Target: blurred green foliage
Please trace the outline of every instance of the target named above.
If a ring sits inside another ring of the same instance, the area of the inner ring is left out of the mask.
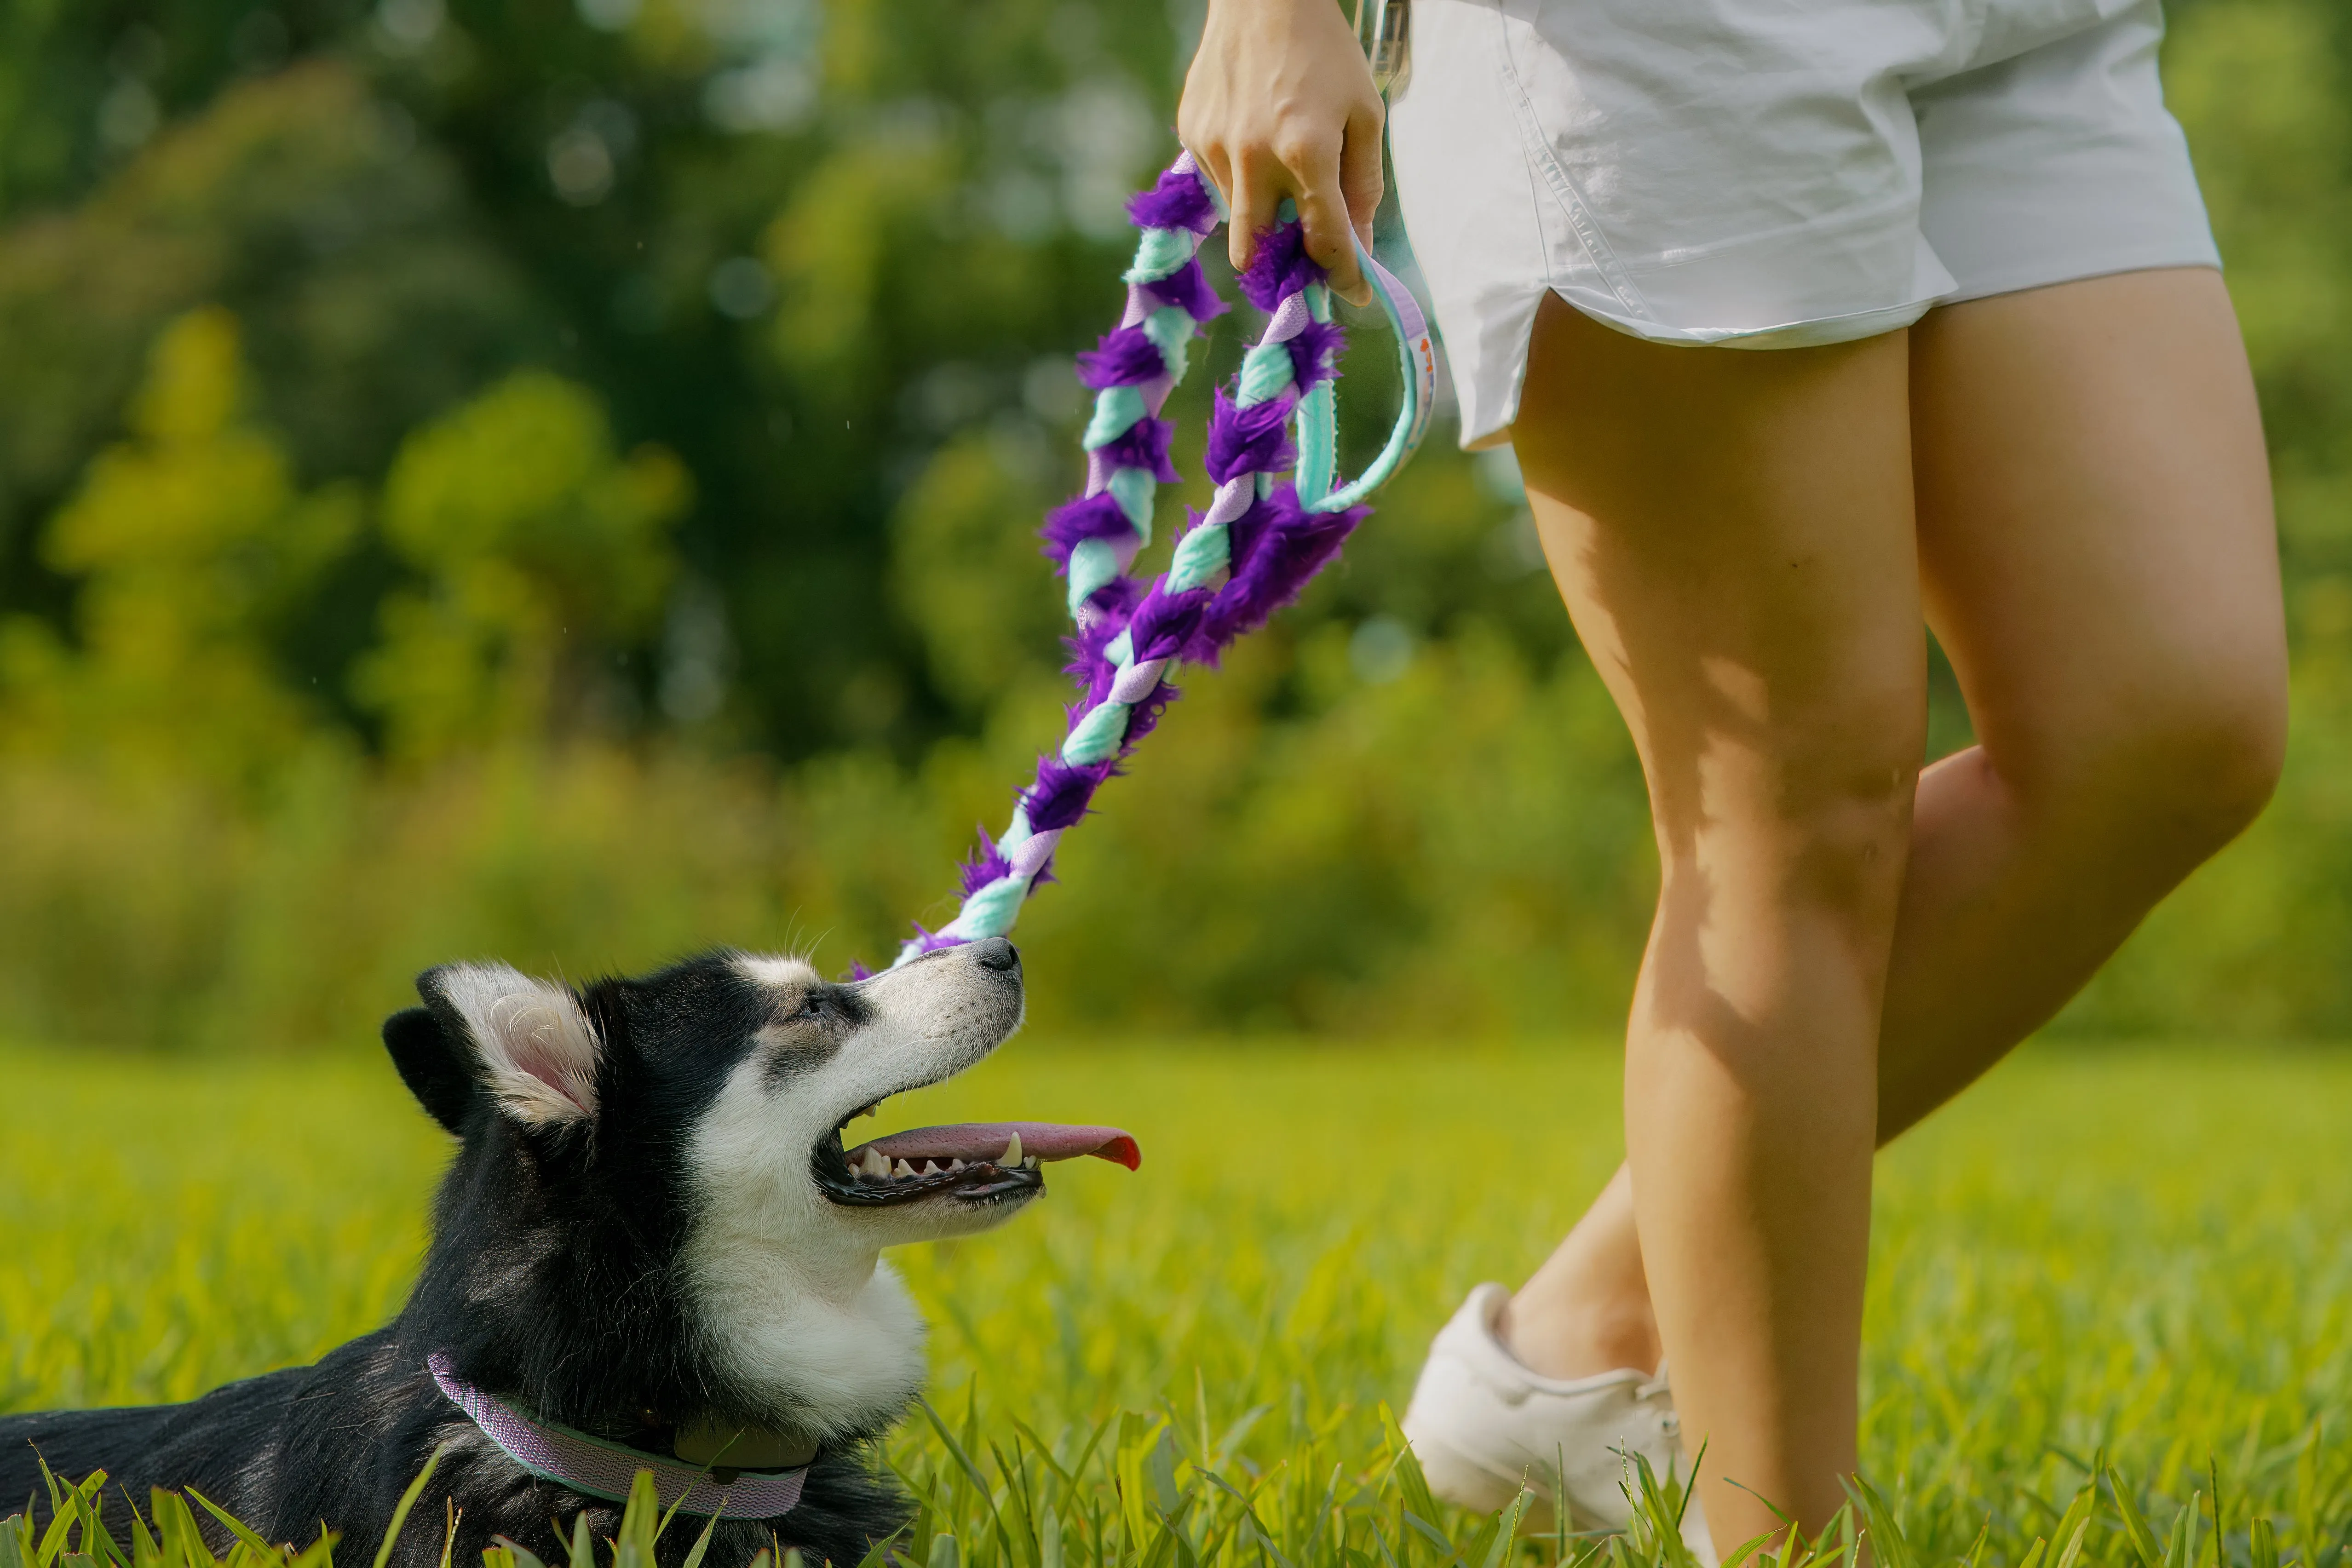
[[[1160,163],[1198,7],[1069,0],[20,0],[0,10],[0,1030],[77,1039],[273,1046],[362,1038],[425,963],[480,952],[577,975],[712,943],[810,946],[828,967],[887,956],[907,925],[951,909],[952,864],[1059,728],[1058,592],[1030,529],[1075,483],[1081,399],[1068,360],[1117,310],[1125,193]],[[1515,1032],[1611,1026],[1628,994],[1654,875],[1637,766],[1542,571],[1509,460],[1447,451],[1442,428],[1327,582],[1188,693],[1023,920],[1043,1024]],[[2162,911],[2061,1026],[2102,1031],[2340,1035],[2352,1023],[2352,14],[2330,0],[2186,0],[2167,61],[2232,271],[2272,432],[2297,653],[2297,736],[2281,801],[2250,836]],[[1393,406],[1388,344],[1370,326],[1348,362],[1345,443],[1366,451]],[[1175,407],[1191,469],[1208,386],[1239,354],[1230,319]],[[1940,749],[1966,741],[1966,716],[1941,674],[1931,730]]]
[[[594,651],[645,634],[658,622],[674,565],[667,533],[691,492],[683,466],[667,450],[650,445],[617,461],[604,413],[583,387],[543,371],[521,371],[404,442],[384,483],[382,533],[396,555],[426,580],[422,590],[395,589],[382,604],[383,639],[352,669],[353,695],[383,716],[386,743],[395,756],[426,759],[463,752],[483,737],[536,736],[583,727],[558,722],[564,709],[581,706],[613,685]]]

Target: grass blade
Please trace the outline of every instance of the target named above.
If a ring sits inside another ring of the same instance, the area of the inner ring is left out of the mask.
[[[436,1447],[400,1498],[374,1558],[373,1568],[386,1568],[395,1544],[410,1511],[425,1489],[448,1447],[446,1442]]]
[[[276,1562],[284,1555],[244,1523],[213,1502],[192,1486],[185,1489],[186,1493],[221,1522],[233,1535],[267,1562]]]

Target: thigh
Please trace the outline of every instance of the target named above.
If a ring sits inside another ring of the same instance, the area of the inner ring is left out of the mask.
[[[1906,798],[1920,747],[1923,654],[1908,451],[1907,362],[1902,333],[1832,347],[1757,351],[1669,347],[1640,341],[1596,325],[1553,299],[1539,316],[1515,443],[1549,559],[1581,638],[1629,722],[1646,770],[1668,873],[1707,834]]]
[[[1987,756],[2006,781],[2032,800],[2095,801],[2179,765],[2210,768],[2238,759],[2257,775],[2274,769],[2284,725],[2285,649],[2273,520],[2258,413],[2233,313],[2218,272],[2187,268],[2121,274],[1968,302],[1937,311],[1912,330],[1913,423],[1922,567],[1928,618],[1952,658]]]

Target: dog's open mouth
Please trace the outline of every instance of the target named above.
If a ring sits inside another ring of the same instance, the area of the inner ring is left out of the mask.
[[[1141,1161],[1135,1138],[1117,1128],[1034,1123],[956,1124],[911,1129],[845,1149],[835,1137],[819,1145],[812,1167],[819,1187],[833,1203],[859,1206],[883,1206],[938,1197],[975,1204],[996,1203],[1035,1195],[1044,1188],[1043,1164],[1092,1155],[1137,1169]]]

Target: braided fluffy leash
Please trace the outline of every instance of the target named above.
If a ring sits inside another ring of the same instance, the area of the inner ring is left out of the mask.
[[[1303,231],[1289,203],[1237,280],[1244,295],[1271,319],[1229,389],[1216,392],[1203,462],[1217,493],[1178,540],[1169,570],[1146,586],[1125,574],[1150,537],[1156,486],[1180,478],[1169,457],[1173,427],[1159,413],[1185,370],[1189,346],[1202,324],[1226,309],[1202,275],[1196,251],[1223,219],[1222,204],[1188,153],[1128,206],[1139,236],[1121,324],[1079,360],[1080,377],[1097,395],[1082,444],[1089,455],[1086,492],[1050,515],[1042,533],[1067,583],[1074,676],[1085,688],[1057,755],[1042,758],[1032,784],[1018,795],[1008,830],[962,867],[963,904],[948,925],[908,940],[896,960],[1009,932],[1066,831],[1177,694],[1167,679],[1181,661],[1213,664],[1223,649],[1297,596],[1371,509],[1361,501],[1399,468],[1425,432],[1434,392],[1433,353],[1424,319],[1410,290],[1359,246],[1358,256],[1399,340],[1405,407],[1382,454],[1358,481],[1335,490],[1336,418],[1332,383],[1344,334],[1332,319],[1324,272],[1305,255]]]

